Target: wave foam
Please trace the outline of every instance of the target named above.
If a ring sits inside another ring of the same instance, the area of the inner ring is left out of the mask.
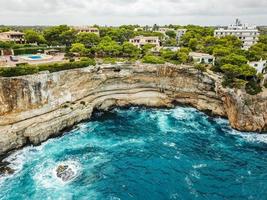
[[[81,167],[79,162],[72,160],[61,162],[58,163],[52,160],[47,160],[49,161],[44,162],[37,166],[34,172],[35,174],[33,177],[36,183],[37,188],[38,187],[51,188],[56,188],[64,186],[67,184],[68,184],[73,181],[80,175]],[[75,175],[70,181],[66,182],[63,181],[57,177],[56,170],[59,165],[67,165],[71,167],[74,172]]]

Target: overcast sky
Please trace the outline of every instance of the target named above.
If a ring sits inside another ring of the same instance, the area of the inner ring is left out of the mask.
[[[54,25],[58,24],[81,25],[88,25],[92,24],[107,25],[134,24],[139,24],[143,25],[148,24],[179,24],[183,25],[188,24],[211,25],[227,25],[232,22],[238,17],[244,22],[257,25],[267,25],[267,0],[0,0],[0,24],[11,25]]]

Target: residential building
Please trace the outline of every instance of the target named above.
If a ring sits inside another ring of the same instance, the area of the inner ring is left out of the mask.
[[[176,31],[174,29],[170,28],[161,27],[155,32],[163,33],[161,34],[165,35],[167,31]]]
[[[179,48],[181,47],[173,46],[168,46],[161,48],[164,50],[169,50],[175,52],[181,49]]]
[[[182,36],[186,33],[187,29],[178,29],[176,30],[177,36],[176,34],[176,39],[179,44],[180,41]]]
[[[224,37],[230,35],[236,36],[238,38],[243,42],[243,49],[247,50],[252,46],[257,43],[259,35],[260,34],[258,28],[257,30],[256,26],[250,26],[247,24],[241,24],[241,22],[237,19],[235,24],[231,25],[226,28],[220,28],[216,30],[215,29],[214,36],[216,37],[220,37],[218,38]]]
[[[266,73],[267,71],[267,61],[265,60],[260,59],[262,60],[258,61],[255,61],[247,63],[252,67],[254,67],[257,71],[259,73]]]
[[[77,33],[94,33],[98,35],[100,35],[99,29],[95,27],[85,26],[75,26],[77,27],[72,27],[77,31],[79,32]]]
[[[9,42],[13,42],[21,44],[21,43],[25,43],[24,35],[25,35],[24,33],[15,31],[7,31],[9,32],[4,32],[0,33],[0,41]]]
[[[182,36],[186,33],[187,29],[177,29],[177,30],[170,28],[158,28],[160,29],[156,32],[159,32],[165,35],[166,37],[166,32],[169,31],[174,31],[176,34],[176,39],[179,44],[179,40],[180,41]]]
[[[159,37],[155,36],[137,36],[133,38],[128,41],[133,44],[137,47],[140,48],[146,44],[151,44],[156,46],[154,47],[158,47],[157,48],[161,46],[160,44],[160,40]]]
[[[215,60],[215,57],[209,54],[201,53],[194,52],[190,52],[189,55],[194,61],[194,62],[198,63],[209,64],[214,64]]]

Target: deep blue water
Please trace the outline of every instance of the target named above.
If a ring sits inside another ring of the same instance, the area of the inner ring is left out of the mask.
[[[56,199],[123,200],[133,199],[144,200],[187,199],[236,200],[255,199],[263,200],[267,199],[267,136],[255,134],[238,132],[230,128],[226,120],[211,118],[191,108],[183,108],[179,107],[171,110],[163,109],[159,110],[153,109],[132,108],[127,110],[117,109],[108,114],[100,115],[93,120],[79,125],[73,130],[67,133],[63,137],[52,139],[37,147],[28,147],[13,154],[8,159],[17,171],[15,175],[0,179],[0,199],[14,199],[18,200],[29,199]],[[71,182],[64,184],[57,179],[54,171],[56,166],[61,163],[68,163],[76,168],[77,174],[76,178]]]

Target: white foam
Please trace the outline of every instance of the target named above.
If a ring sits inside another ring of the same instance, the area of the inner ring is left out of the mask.
[[[176,144],[171,142],[165,142],[163,143],[165,146],[172,147],[176,147]]]
[[[229,121],[225,119],[219,118],[215,118],[215,121],[228,133],[232,135],[236,135],[239,136],[246,141],[252,143],[267,143],[267,134],[263,134],[248,132],[241,132],[231,128],[229,124]]]
[[[192,108],[188,108],[178,107],[174,109],[173,108],[172,115],[173,117],[178,120],[189,119],[190,119],[194,116],[192,116],[192,111],[194,111],[196,110]]]
[[[36,166],[34,171],[34,175],[33,177],[36,183],[36,187],[53,188],[63,187],[73,181],[80,175],[81,167],[79,162],[74,160],[69,160],[62,162],[60,162],[58,163],[52,160],[48,160]],[[65,182],[58,178],[56,174],[56,170],[59,165],[67,165],[71,167],[75,175],[70,181],[66,182]]]
[[[250,133],[245,133],[239,132],[235,130],[234,130],[230,132],[231,134],[240,136],[248,142],[253,143],[266,143],[267,145],[267,134]]]
[[[191,166],[195,169],[199,169],[202,168],[207,167],[207,164],[199,164]]]

